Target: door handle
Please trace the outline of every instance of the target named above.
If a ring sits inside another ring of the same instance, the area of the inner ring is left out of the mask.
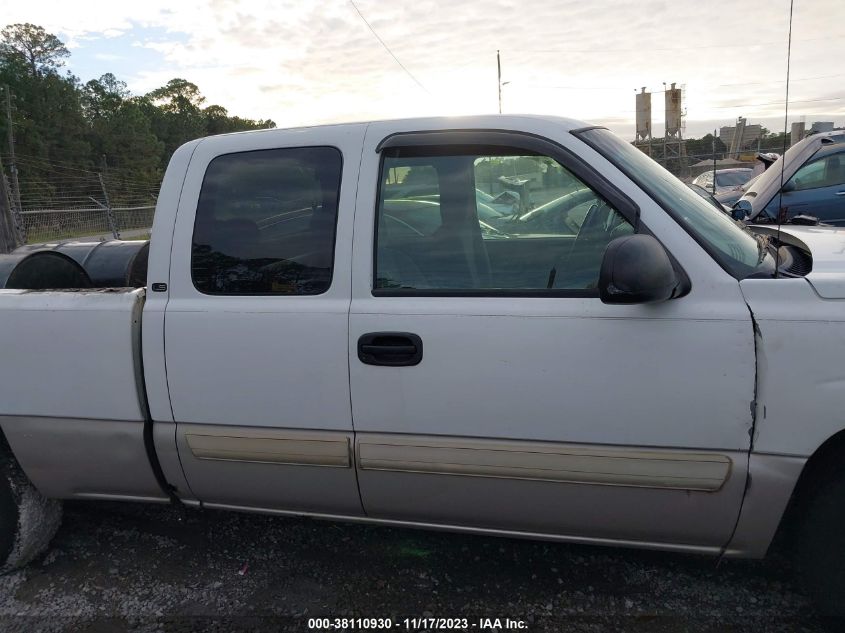
[[[845,196],[845,191],[839,191],[838,193],[837,191],[835,195],[840,196]]]
[[[422,360],[423,348],[421,338],[415,334],[400,332],[376,332],[362,335],[358,341],[357,351],[359,360],[364,364],[395,367],[418,365]]]

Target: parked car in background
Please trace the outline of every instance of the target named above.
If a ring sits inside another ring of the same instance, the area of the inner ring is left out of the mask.
[[[494,196],[476,187],[476,199],[479,206],[485,205],[495,210],[504,215],[513,214],[519,212],[521,201],[520,193],[509,190],[505,190]]]
[[[501,192],[494,196],[481,189],[475,188],[476,201],[480,214],[513,215],[519,213],[521,202],[521,195],[517,192],[506,190]],[[429,194],[403,196],[385,195],[385,201],[403,201],[407,203],[415,201],[439,204],[440,195],[436,193],[427,193]]]
[[[715,200],[729,208],[732,207],[735,202],[741,198],[744,194],[762,174],[757,174],[746,182],[742,184],[721,193],[718,193],[713,196]]]
[[[752,168],[730,168],[713,171],[708,171],[703,173],[694,179],[692,184],[700,186],[714,194],[726,193],[732,189],[743,184],[751,179],[754,176]]]
[[[593,191],[586,187],[581,186],[530,210],[522,214],[490,220],[492,225],[512,236],[549,235],[577,235],[590,209],[600,202]]]
[[[795,144],[767,170],[762,174],[734,205],[733,212],[735,218],[761,224],[782,222],[790,223],[800,216],[811,216],[824,223],[836,225],[845,225],[845,131],[839,130],[810,136]]]

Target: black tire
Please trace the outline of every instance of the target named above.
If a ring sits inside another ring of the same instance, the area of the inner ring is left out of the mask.
[[[802,508],[797,532],[796,561],[807,591],[816,604],[818,610],[824,617],[845,618],[845,477],[841,475],[824,483]]]
[[[25,475],[14,457],[1,442],[0,447],[0,573],[5,573],[24,566],[45,551],[61,523],[62,507],[60,501],[48,499],[41,495]]]

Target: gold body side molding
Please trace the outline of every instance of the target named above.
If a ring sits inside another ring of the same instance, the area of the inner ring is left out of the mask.
[[[455,439],[451,438],[382,436],[370,439],[365,436],[358,441],[359,469],[364,470],[404,472],[604,485],[627,486],[714,492],[722,488],[730,473],[732,462],[728,456],[714,453],[701,453],[670,450],[641,450],[592,448],[535,442]]]
[[[193,456],[202,460],[217,460],[262,463],[350,468],[351,464],[350,448],[348,439],[342,436],[334,438],[329,434],[316,434],[312,437],[298,433],[287,433],[270,430],[248,435],[220,435],[187,433],[185,438]]]

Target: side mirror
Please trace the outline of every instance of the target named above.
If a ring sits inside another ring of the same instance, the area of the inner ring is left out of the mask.
[[[781,193],[787,193],[791,192],[795,190],[797,184],[795,179],[791,179],[784,184],[781,189]]]
[[[609,304],[633,304],[665,301],[671,298],[679,282],[678,278],[667,253],[659,242],[650,235],[638,234],[616,238],[609,243],[605,251],[600,271],[598,288],[602,302]]]
[[[747,219],[749,217],[753,210],[752,204],[748,200],[740,199],[733,206],[731,212],[731,216],[733,219],[738,221]]]

